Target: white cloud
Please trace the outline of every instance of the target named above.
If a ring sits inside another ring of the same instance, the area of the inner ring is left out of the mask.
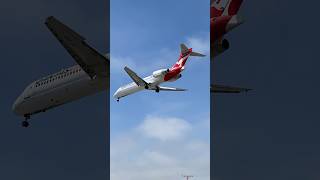
[[[173,158],[163,153],[155,151],[147,151],[143,153],[143,157],[144,157],[147,163],[142,164],[146,166],[147,166],[151,163],[156,164],[159,166],[160,166],[164,167],[173,165],[177,163],[177,161]]]
[[[151,180],[172,180],[183,179],[182,174],[189,174],[194,175],[196,180],[210,180],[210,141],[199,138],[195,138],[195,134],[204,129],[199,129],[205,120],[198,120],[195,124],[191,124],[182,119],[173,117],[169,118],[165,118],[152,116],[147,116],[141,124],[119,136],[111,139],[111,179],[114,180]],[[173,126],[172,130],[176,130],[180,132],[178,134],[167,136],[162,134],[163,132],[161,128],[166,130],[167,126]],[[150,133],[153,129],[157,133]],[[181,138],[186,136],[188,134],[188,138]],[[157,124],[157,128],[153,126]],[[169,141],[169,139],[174,140],[175,141]]]
[[[187,132],[191,130],[191,125],[187,121],[177,118],[165,118],[148,116],[144,121],[138,128],[141,133],[147,137],[162,140],[160,141],[177,140],[185,136]]]
[[[192,48],[193,48],[194,51],[202,53],[207,55],[208,56],[209,56],[210,46],[210,36],[208,35],[205,35],[201,36],[194,36],[187,38],[187,45]]]

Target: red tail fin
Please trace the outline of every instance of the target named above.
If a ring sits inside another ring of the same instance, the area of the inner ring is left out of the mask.
[[[223,1],[219,0],[211,0],[211,8],[210,17],[212,18],[219,17],[223,14],[224,10],[225,7],[222,5]]]
[[[244,0],[211,0],[213,1],[211,4],[211,18],[223,16],[232,16],[237,14],[243,1]]]
[[[175,68],[179,67],[183,67],[185,64],[189,56],[195,56],[202,57],[206,56],[202,54],[197,52],[193,52],[192,48],[188,48],[185,44],[180,44],[180,50],[181,52],[178,60],[172,67],[172,69]]]
[[[243,1],[244,0],[231,0],[231,1],[228,8],[228,15],[232,16],[237,14]]]

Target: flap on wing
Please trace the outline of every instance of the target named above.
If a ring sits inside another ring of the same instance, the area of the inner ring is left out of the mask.
[[[45,23],[46,25],[54,35],[69,53],[81,67],[92,79],[96,76],[100,76],[109,77],[109,70],[110,64],[109,60],[87,44],[82,36],[75,32],[71,29],[53,17],[48,17]]]
[[[148,85],[147,82],[146,82],[141,78],[133,71],[129,68],[127,67],[124,68],[124,69],[134,82],[139,86],[146,86]]]
[[[236,93],[247,92],[251,90],[251,89],[244,88],[234,87],[227,86],[217,85],[211,85],[210,90],[211,92],[218,93]]]
[[[187,89],[178,88],[170,87],[158,86],[159,90],[162,91],[186,91]]]

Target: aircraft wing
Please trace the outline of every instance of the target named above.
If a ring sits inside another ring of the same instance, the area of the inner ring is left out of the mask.
[[[85,38],[78,34],[68,27],[52,16],[51,16],[46,19],[45,24],[53,34],[59,41],[63,46],[81,67],[91,78],[95,78],[96,76],[109,77],[109,71],[110,65],[109,58],[102,55],[97,51],[85,42]]]
[[[158,86],[159,90],[162,91],[186,91],[187,89],[178,88],[170,87]]]
[[[148,86],[148,83],[146,82],[133,71],[129,68],[127,67],[124,68],[124,69],[130,77],[138,86],[142,86],[144,87]]]
[[[234,87],[219,85],[211,85],[210,90],[211,92],[216,93],[236,93],[247,92],[251,90],[252,89],[244,88]]]

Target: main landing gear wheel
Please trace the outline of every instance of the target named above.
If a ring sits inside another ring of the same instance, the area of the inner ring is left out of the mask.
[[[119,99],[117,99],[117,102],[119,102]]]
[[[154,91],[157,93],[161,92],[160,91],[160,89],[158,88]]]

